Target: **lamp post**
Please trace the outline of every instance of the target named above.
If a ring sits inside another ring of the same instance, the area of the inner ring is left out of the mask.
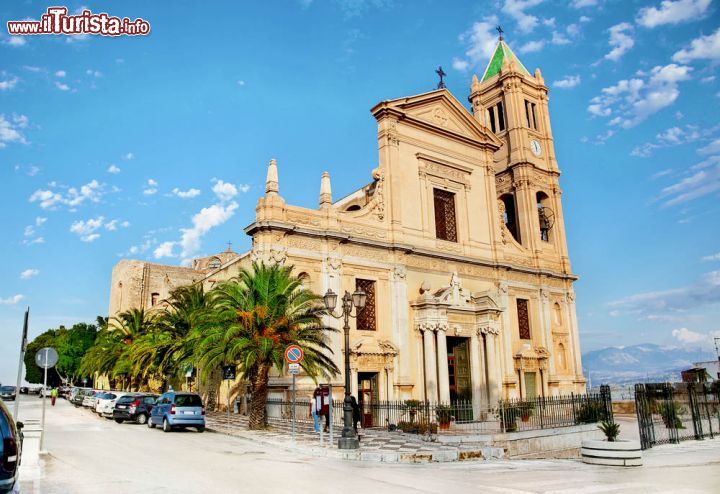
[[[328,311],[329,315],[337,319],[344,318],[344,324],[343,328],[344,332],[345,384],[345,392],[343,412],[344,412],[344,421],[342,434],[338,441],[338,449],[359,449],[359,442],[353,427],[353,412],[351,402],[350,360],[349,347],[349,336],[350,332],[349,319],[351,317],[357,317],[357,313],[365,307],[366,299],[366,293],[359,289],[351,295],[347,290],[341,300],[342,304],[341,307],[342,313],[335,316],[334,311],[337,304],[338,295],[334,293],[330,288],[323,297],[325,306]],[[354,306],[356,310],[356,315],[352,316],[351,313]]]

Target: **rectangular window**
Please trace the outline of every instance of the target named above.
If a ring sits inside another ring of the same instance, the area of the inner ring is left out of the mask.
[[[491,131],[494,133],[498,130],[496,130],[495,115],[495,109],[494,107],[490,107],[487,111],[488,111],[488,120],[490,124]]]
[[[519,338],[522,339],[527,340],[531,339],[529,318],[528,305],[528,300],[524,299],[516,299],[519,334]]]
[[[533,103],[531,103],[531,111],[532,123],[532,127],[537,130],[538,126],[537,127],[536,114],[535,108],[536,110],[536,105]]]
[[[497,108],[498,118],[498,127],[499,131],[504,131],[506,127],[505,126],[504,111],[502,102],[499,102],[496,107]]]
[[[366,295],[366,303],[364,308],[357,313],[357,330],[376,330],[376,304],[375,281],[360,279],[356,279],[356,290],[358,289],[364,291]]]
[[[531,128],[530,107],[529,109],[530,103],[528,100],[525,100],[525,109],[527,126],[529,128]]]
[[[434,208],[436,232],[436,237],[443,240],[457,242],[456,216],[455,213],[455,194],[444,190],[434,189]]]

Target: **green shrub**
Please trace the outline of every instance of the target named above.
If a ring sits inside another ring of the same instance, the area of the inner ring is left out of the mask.
[[[576,423],[594,423],[600,421],[603,417],[604,413],[601,404],[596,401],[587,401],[580,406],[576,413]]]
[[[620,425],[613,422],[604,421],[597,427],[604,433],[606,437],[609,442],[615,442],[620,432]]]
[[[671,402],[662,402],[657,407],[657,411],[661,416],[666,427],[672,427],[679,429],[685,428],[679,416],[684,415],[688,413],[687,409],[681,405],[676,400]]]

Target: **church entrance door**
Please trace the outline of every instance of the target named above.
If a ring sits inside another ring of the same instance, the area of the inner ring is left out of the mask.
[[[375,405],[378,399],[378,372],[358,372],[358,388],[359,392],[358,401],[362,416],[362,427],[367,428],[372,427],[375,422],[374,418],[376,414]]]
[[[448,369],[450,396],[451,402],[462,400],[472,400],[472,386],[470,370],[469,349],[469,338],[457,337],[447,337],[448,355]]]

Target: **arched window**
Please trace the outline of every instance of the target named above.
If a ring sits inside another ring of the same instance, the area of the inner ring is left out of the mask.
[[[151,306],[155,306],[158,303],[159,299],[159,293],[154,292],[154,293],[151,294]]]
[[[554,217],[552,210],[550,208],[550,200],[547,194],[543,192],[537,192],[536,199],[538,214],[540,238],[542,241],[549,242],[550,240],[550,231],[553,225]]]
[[[503,219],[507,228],[511,233],[516,241],[519,243],[521,242],[519,227],[517,217],[517,211],[514,196],[513,194],[504,194],[499,198],[503,201],[505,208],[505,214]]]
[[[207,266],[210,269],[216,269],[220,268],[222,264],[220,259],[216,257],[210,260]]]
[[[556,302],[553,306],[553,321],[556,326],[561,326],[562,324],[562,314],[560,305]]]

